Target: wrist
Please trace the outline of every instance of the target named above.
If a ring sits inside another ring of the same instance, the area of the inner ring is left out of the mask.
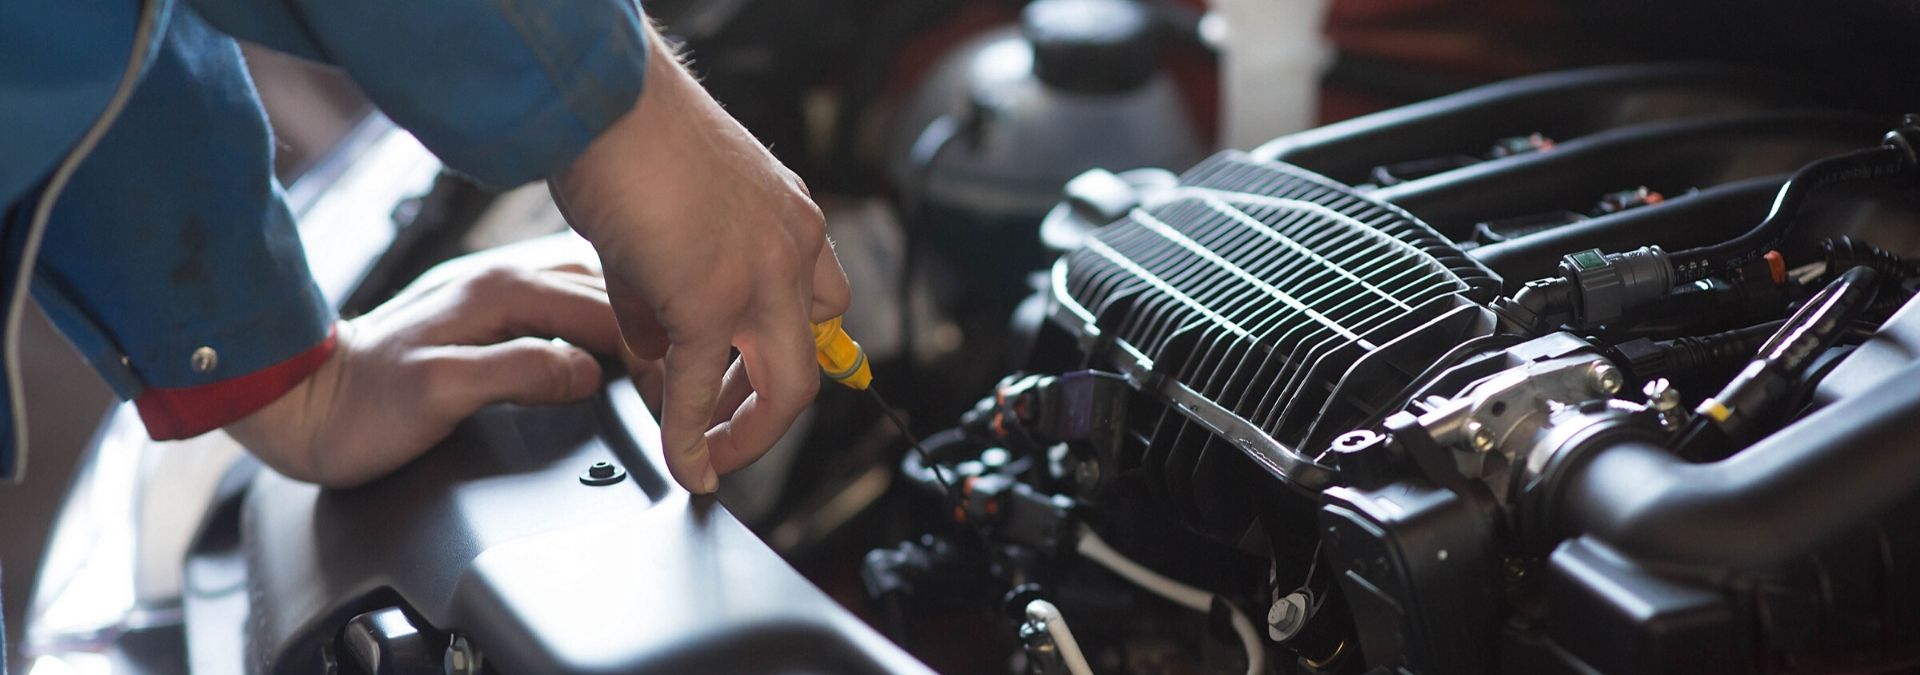
[[[133,401],[151,435],[155,440],[175,440],[189,438],[223,427],[256,414],[281,398],[307,380],[333,356],[338,342],[337,326],[320,343],[292,357],[258,371],[203,385],[180,388],[149,388]]]
[[[614,217],[603,210],[622,201],[619,195],[636,190],[662,195],[683,194],[687,188],[681,184],[689,178],[685,169],[709,143],[700,140],[712,125],[701,120],[714,115],[731,121],[681,63],[679,53],[649,24],[646,29],[649,52],[645,87],[630,109],[596,137],[566,169],[549,180],[550,189],[564,216],[578,233],[601,249],[622,236],[631,217]],[[642,200],[656,209],[670,209],[670,199]]]
[[[325,409],[315,409],[315,404],[329,400],[338,384],[353,330],[351,322],[338,321],[329,339],[325,357],[302,378],[248,414],[223,426],[222,430],[244,446],[264,463],[281,473],[294,479],[322,484],[334,484],[312,442],[313,430],[325,415]]]

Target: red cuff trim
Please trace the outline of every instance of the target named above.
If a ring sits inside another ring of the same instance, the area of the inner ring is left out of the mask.
[[[149,388],[133,401],[153,440],[176,440],[190,438],[225,426],[246,417],[276,400],[306,379],[331,356],[337,343],[337,327],[319,344],[291,358],[253,373],[198,386],[181,388]]]

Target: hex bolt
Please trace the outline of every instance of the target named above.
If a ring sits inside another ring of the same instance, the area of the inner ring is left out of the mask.
[[[1591,385],[1599,392],[1606,395],[1616,394],[1622,387],[1624,383],[1623,377],[1618,369],[1602,361],[1595,361],[1590,365],[1589,374]]]
[[[1269,638],[1277,642],[1285,642],[1297,635],[1311,617],[1311,599],[1304,590],[1297,590],[1277,600],[1271,606],[1267,617]]]
[[[1493,430],[1483,423],[1476,421],[1471,421],[1466,425],[1466,429],[1470,443],[1473,449],[1480,452],[1487,452],[1493,450],[1495,445],[1495,439]]]
[[[621,482],[626,476],[626,472],[619,467],[607,461],[600,461],[593,464],[579,476],[580,483],[591,486],[599,486],[610,485]]]

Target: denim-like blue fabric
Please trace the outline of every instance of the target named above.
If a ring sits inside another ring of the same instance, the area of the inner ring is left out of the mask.
[[[511,186],[557,173],[635,102],[644,83],[646,48],[639,7],[627,0],[159,0],[163,3],[156,35],[126,108],[60,194],[40,247],[31,294],[116,392],[130,399],[150,387],[190,387],[248,374],[295,356],[324,340],[335,316],[310,279],[294,224],[272,172],[273,139],[233,37],[341,66],[388,116],[411,132],[455,170],[494,185]],[[52,172],[103,111],[129,63],[140,6],[131,0],[8,0],[0,3],[0,236],[0,294],[8,294],[23,253],[25,225]],[[0,479],[13,478],[17,468],[6,401],[19,393],[0,388]],[[209,373],[194,369],[192,354],[202,346],[216,350],[219,365]]]

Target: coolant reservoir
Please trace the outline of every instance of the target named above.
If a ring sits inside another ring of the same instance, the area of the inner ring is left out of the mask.
[[[1151,19],[1144,8],[1128,0],[1038,0],[1025,7],[1020,27],[995,30],[968,42],[946,58],[903,111],[891,142],[890,165],[903,191],[924,195],[933,222],[974,230],[1016,227],[997,247],[1037,245],[1034,227],[1059,199],[1063,184],[1089,168],[1185,167],[1207,154],[1173,84],[1159,66]],[[978,131],[953,142],[930,162],[910,157],[910,150],[936,118],[972,119]]]
[[[1310,128],[1316,124],[1319,82],[1332,52],[1323,31],[1330,0],[1207,0],[1212,13],[1205,25],[1208,36],[1221,50],[1221,146],[1248,150],[1282,135]]]

